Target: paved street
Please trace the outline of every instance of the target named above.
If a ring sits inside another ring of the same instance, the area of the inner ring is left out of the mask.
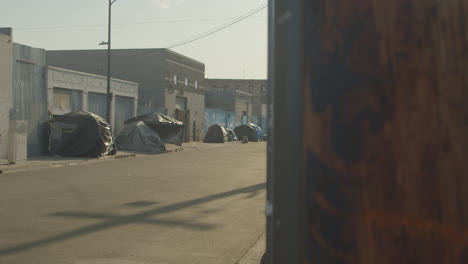
[[[254,247],[255,242],[263,237],[265,226],[264,212],[266,171],[266,143],[249,143],[133,158],[104,161],[79,165],[4,174],[0,175],[0,264],[7,264],[53,264],[57,263],[84,264],[235,264]]]

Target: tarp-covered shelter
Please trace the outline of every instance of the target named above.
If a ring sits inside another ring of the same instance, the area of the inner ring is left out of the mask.
[[[212,124],[214,125],[210,125],[204,139],[204,143],[223,143],[227,141],[228,141],[228,134],[224,127],[218,124]]]
[[[147,126],[144,122],[140,121],[130,123],[126,124],[116,138],[116,145],[119,150],[139,151],[146,152],[162,152],[166,151],[164,144],[158,134],[153,130]]]
[[[249,125],[255,129],[257,133],[259,140],[262,140],[263,138],[263,134],[264,134],[261,127],[253,123],[249,123],[248,125]]]
[[[238,141],[238,139],[234,131],[235,130],[233,130],[229,128],[225,128],[226,131],[228,135],[228,141],[230,142],[234,141]]]
[[[261,139],[261,135],[260,137],[259,132],[256,126],[252,126],[252,124],[244,124],[235,128],[234,131],[236,134],[239,140],[243,139],[244,136],[248,137],[248,141],[253,141],[253,142],[262,140]]]
[[[51,115],[49,119],[49,153],[52,155],[58,155],[70,157],[98,157],[108,155],[114,155],[116,150],[110,125],[100,116],[87,112],[71,112],[64,115]]]
[[[152,112],[147,114],[132,118],[124,122],[125,125],[135,122],[140,121],[144,122],[147,126],[157,133],[163,142],[177,145],[181,146],[183,142],[184,136],[185,124],[180,121],[170,117],[156,112]]]

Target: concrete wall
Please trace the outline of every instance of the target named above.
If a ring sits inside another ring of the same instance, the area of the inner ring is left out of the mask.
[[[111,59],[112,64],[111,69],[111,76],[120,79],[139,83],[139,114],[143,114],[154,110],[161,111],[161,108],[166,108],[166,95],[172,93],[172,89],[182,88],[185,84],[185,78],[189,79],[189,83],[188,91],[194,88],[194,82],[197,81],[199,87],[203,87],[205,65],[204,64],[166,49],[118,49],[112,51]],[[47,56],[48,64],[53,66],[101,75],[107,75],[107,54],[106,50],[71,50],[69,51],[48,51]],[[174,74],[178,76],[178,83],[174,86],[173,81]]]
[[[80,72],[71,70],[48,66],[47,71],[48,110],[55,114],[64,114],[55,112],[52,104],[50,103],[54,101],[54,90],[61,89],[65,89],[73,91],[80,91],[82,96],[81,102],[82,104],[81,110],[93,112],[106,118],[106,103],[107,83],[106,77],[97,75]],[[128,116],[132,117],[137,115],[137,111],[136,107],[138,98],[138,92],[139,88],[137,83],[116,79],[111,79],[111,92],[114,97],[111,113],[111,126],[117,132],[117,122],[120,126],[125,120],[120,120]],[[116,117],[115,109],[119,107],[118,102],[125,104],[125,111],[129,111],[129,115],[120,114]],[[128,100],[132,100],[132,109],[128,107]],[[119,100],[115,99],[119,96]]]
[[[166,96],[167,103],[168,115],[175,118],[176,102],[176,96],[183,97],[187,99],[187,108],[190,112],[190,124],[187,124],[187,130],[190,134],[190,141],[199,141],[203,140],[204,136],[205,110],[205,94],[185,92],[182,93],[178,92],[174,93]]]
[[[237,92],[235,104],[236,122],[236,126],[237,126],[244,123],[248,123],[252,122],[252,98],[251,96],[242,94],[243,95],[239,95],[239,92]],[[243,115],[244,111],[246,114],[246,116]]]
[[[111,77],[119,79],[134,82],[139,84],[138,97],[140,98],[139,105],[163,106],[164,102],[164,91],[162,90],[163,74],[163,59],[161,50],[157,49],[134,49],[130,50],[112,50],[111,55]],[[47,60],[49,65],[77,71],[106,76],[107,74],[107,50],[67,50],[63,51],[47,51]]]
[[[13,93],[12,89],[13,79],[13,46],[11,33],[11,29],[2,28],[0,31],[0,135],[0,159],[6,159],[7,151],[8,138],[9,122],[9,112],[13,105]]]
[[[234,90],[213,90],[211,91],[206,91],[205,97],[206,103],[205,102],[206,108],[215,109],[221,109],[228,112],[235,112],[235,126],[248,122],[252,121],[253,108],[252,105],[252,95],[248,93],[240,91]],[[243,111],[246,113],[246,117],[243,123]]]
[[[257,117],[258,125],[263,126],[267,124],[261,124],[264,123],[266,119],[266,112],[262,106],[262,105],[267,103],[267,92],[268,94],[267,80],[261,79],[205,79],[205,86],[207,90],[214,91],[239,91],[246,92],[252,94],[252,115]]]
[[[206,91],[205,96],[205,102],[206,108],[215,109],[221,109],[230,112],[234,112],[236,111],[235,106],[235,101],[236,95],[235,97],[236,92],[234,91]]]
[[[27,131],[28,129],[27,140],[28,156],[42,155],[46,153],[48,137],[47,121],[48,117],[47,106],[47,95],[45,87],[45,63],[46,55],[45,50],[14,43],[13,46],[13,110],[10,114],[10,119],[15,120],[23,120],[27,121]]]

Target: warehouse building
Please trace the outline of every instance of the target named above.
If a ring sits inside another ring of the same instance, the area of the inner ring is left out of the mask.
[[[167,49],[116,49],[111,52],[111,77],[139,83],[138,98],[138,114],[144,114],[155,111],[168,115],[184,122],[186,127],[185,141],[193,141],[203,140],[205,97],[204,81],[205,73],[205,64]],[[100,75],[107,75],[107,50],[63,50],[61,51],[47,51],[47,60],[49,65],[84,72]]]

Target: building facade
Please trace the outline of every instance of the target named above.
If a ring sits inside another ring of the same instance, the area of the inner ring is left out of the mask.
[[[46,66],[46,53],[44,49],[35,48],[13,42],[11,28],[0,28],[0,159],[10,159],[11,153],[24,152],[24,157],[43,155],[47,153],[48,143],[48,121],[49,113],[58,114],[64,114],[72,111],[83,110],[105,116],[106,77],[93,75]],[[133,117],[136,113],[136,101],[138,97],[138,84],[119,80],[112,80],[112,90],[114,97],[113,106],[114,130],[127,119]],[[17,124],[25,124],[19,132]],[[24,143],[18,144],[18,138],[24,139]],[[104,96],[104,103],[101,102]],[[99,112],[104,108],[104,112]]]
[[[205,86],[207,91],[240,91],[251,94],[252,98],[251,105],[252,110],[252,114],[249,120],[265,129],[267,124],[266,118],[267,116],[267,95],[268,91],[267,84],[267,80],[263,79],[205,79]]]
[[[253,98],[251,94],[238,90],[212,90],[210,91],[206,91],[206,114],[208,125],[217,124],[224,125],[217,120],[226,119],[225,127],[229,128],[233,128],[239,125],[252,122],[252,117],[253,110],[252,106]],[[217,111],[220,114],[216,114]]]
[[[93,113],[105,118],[107,114],[107,77],[80,72],[49,66],[47,66],[47,79],[46,83],[47,91],[47,109],[53,114],[65,114],[74,111],[85,111]],[[113,100],[111,106],[111,119],[110,123],[115,135],[118,134],[123,127],[125,121],[137,115],[138,87],[138,83],[115,79],[111,79],[111,92]]]
[[[111,76],[116,78],[139,83],[138,102],[138,114],[144,114],[156,111],[178,119],[186,123],[186,141],[203,140],[205,98],[204,79],[205,65],[202,63],[167,49],[118,49],[111,52]],[[49,65],[101,75],[107,75],[107,50],[66,50],[64,51],[47,51],[47,58]]]

